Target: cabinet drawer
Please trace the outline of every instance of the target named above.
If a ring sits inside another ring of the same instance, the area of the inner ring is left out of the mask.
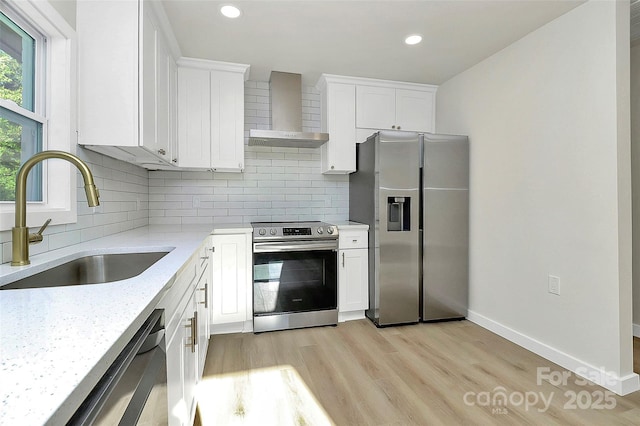
[[[181,313],[184,311],[184,301],[185,294],[193,294],[195,281],[198,276],[198,270],[196,262],[190,260],[185,266],[183,270],[179,272],[174,283],[157,306],[165,309],[165,327],[168,333],[173,333],[178,324]]]
[[[341,229],[339,235],[339,249],[344,249],[367,248],[368,246],[368,232],[365,230],[345,230]]]

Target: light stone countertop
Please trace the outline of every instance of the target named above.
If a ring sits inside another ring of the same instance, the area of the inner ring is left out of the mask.
[[[31,265],[23,267],[12,267],[8,264],[0,265],[0,285],[45,269],[48,262],[63,263],[63,259],[75,258],[77,253],[115,253],[158,250],[173,248],[169,253],[141,274],[130,279],[110,283],[49,288],[0,291],[0,425],[57,423],[65,423],[158,303],[166,290],[172,285],[179,270],[212,231],[212,225],[174,227],[147,226],[34,256]],[[226,225],[220,228],[237,232],[252,232],[249,225]]]
[[[365,224],[353,221],[336,221],[338,222],[333,222],[332,224],[337,226],[339,230],[348,228],[351,229],[367,229],[370,227],[366,224]]]

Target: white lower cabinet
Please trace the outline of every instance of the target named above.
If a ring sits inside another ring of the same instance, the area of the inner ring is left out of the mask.
[[[169,413],[169,425],[192,425],[195,417],[196,400],[195,393],[198,376],[198,363],[196,345],[198,335],[194,331],[197,326],[197,307],[195,297],[195,291],[189,297],[178,321],[178,326],[168,342],[166,351],[167,371],[167,393]]]
[[[339,321],[364,318],[364,312],[369,306],[368,281],[368,235],[366,229],[346,229],[339,226],[339,233],[338,301]]]
[[[174,283],[157,306],[165,310],[166,352],[167,372],[167,392],[169,425],[193,425],[196,408],[196,386],[202,376],[208,347],[209,329],[209,294],[211,278],[211,241],[210,236],[181,269]]]
[[[242,331],[245,321],[252,317],[251,290],[251,268],[252,262],[251,237],[250,233],[213,235],[213,268],[210,307],[210,319],[212,327],[212,332],[226,332]],[[220,326],[227,324],[238,324],[241,329],[226,329]]]
[[[209,299],[208,294],[210,290],[210,278],[211,270],[207,261],[202,272],[196,288],[195,298],[197,305],[196,311],[197,313],[197,342],[198,364],[198,378],[202,377],[206,360],[207,351],[210,332],[209,321]]]

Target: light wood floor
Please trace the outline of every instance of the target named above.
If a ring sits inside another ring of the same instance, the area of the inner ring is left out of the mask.
[[[240,334],[212,336],[203,379],[199,388],[199,414],[196,423],[213,424],[309,425],[314,424],[358,425],[500,425],[504,424],[565,425],[640,425],[640,391],[622,398],[596,385],[581,383],[581,379],[570,373],[563,383],[556,386],[547,380],[537,380],[538,367],[558,376],[566,370],[468,321],[422,324],[378,329],[366,319],[342,323],[337,327],[326,327],[259,334]],[[634,339],[635,371],[640,372],[640,340]],[[500,405],[500,395],[506,396],[506,403]]]

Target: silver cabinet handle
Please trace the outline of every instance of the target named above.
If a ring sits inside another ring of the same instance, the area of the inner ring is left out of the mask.
[[[172,159],[173,164],[174,163],[177,163],[179,161],[177,160],[179,159],[176,158]]]
[[[200,288],[197,290],[202,291],[204,291],[204,302],[199,302],[199,304],[204,304],[206,309],[207,307],[208,309],[208,282],[205,282],[204,288]]]
[[[392,129],[396,129],[396,126],[394,125],[392,125]]]
[[[158,152],[160,155],[165,155],[166,153],[167,152],[163,149],[159,149]]]
[[[194,312],[194,316],[193,317],[189,319],[189,324],[184,326],[191,329],[191,333],[190,340],[191,338],[191,343],[186,343],[186,346],[191,348],[191,352],[194,353],[196,349],[197,341],[197,312]]]
[[[342,265],[344,268],[345,264],[345,254],[343,251],[342,256]]]
[[[209,256],[203,256],[199,258],[202,260],[210,259],[209,258]]]
[[[397,126],[397,129],[400,130],[401,128],[401,126]]]

